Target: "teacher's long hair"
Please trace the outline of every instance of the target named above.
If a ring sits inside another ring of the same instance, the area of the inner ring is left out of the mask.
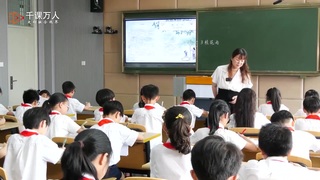
[[[243,48],[238,48],[234,50],[232,54],[232,58],[233,58],[238,55],[240,55],[240,57],[246,59],[244,62],[244,63],[240,68],[240,70],[242,78],[242,83],[246,82],[245,81],[250,79],[250,74],[249,67],[247,63],[247,59],[248,55],[247,51]],[[228,67],[228,73],[231,74],[232,66],[232,60],[230,60]]]

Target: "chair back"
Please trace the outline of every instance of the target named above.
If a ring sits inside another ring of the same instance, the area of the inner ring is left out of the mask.
[[[85,129],[86,128],[89,128],[94,125],[98,123],[98,121],[95,121],[87,119],[85,120],[75,120],[76,123],[81,126],[84,124]]]
[[[14,116],[8,115],[4,115],[4,117],[7,123],[8,122],[18,122],[17,118]]]
[[[237,133],[244,134],[246,136],[258,136],[260,131],[260,129],[247,127],[237,127],[233,128],[230,128],[228,129]]]
[[[139,124],[129,123],[119,123],[121,124],[128,127],[129,128],[138,132],[146,132],[146,130],[145,126]]]
[[[127,180],[166,180],[161,178],[146,177],[128,177],[124,179]]]
[[[2,178],[4,180],[8,180],[8,178],[6,172],[4,168],[0,167],[0,178]]]
[[[311,160],[300,157],[288,155],[290,156],[287,157],[289,162],[297,163],[305,167],[312,167],[312,163]],[[256,154],[256,159],[259,160],[263,159],[262,154],[261,152],[260,152]]]
[[[66,145],[73,143],[74,142],[74,138],[68,137],[53,137],[52,140],[54,142],[57,144],[58,144],[59,147],[62,147],[64,143]]]
[[[5,137],[6,142],[8,142],[9,137],[13,134],[7,134]]]
[[[320,139],[320,132],[318,131],[305,131],[313,135],[318,139]]]

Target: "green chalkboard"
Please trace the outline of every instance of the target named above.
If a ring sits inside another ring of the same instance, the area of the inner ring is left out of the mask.
[[[198,51],[197,72],[213,72],[216,67],[224,64],[228,64],[233,50],[239,47],[245,48],[248,53],[248,63],[252,72],[281,73],[285,72],[290,73],[318,73],[318,31],[318,8],[310,7],[311,8],[279,9],[255,9],[200,11],[197,13],[198,27]]]

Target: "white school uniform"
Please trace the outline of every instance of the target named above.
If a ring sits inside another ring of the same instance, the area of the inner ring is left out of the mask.
[[[300,109],[293,115],[296,116],[301,117],[305,117],[308,115],[302,110],[304,109]]]
[[[292,128],[288,128],[290,129],[292,133],[293,143],[292,151],[291,151],[290,155],[295,156],[301,157],[306,159],[310,159],[309,156],[310,149],[311,150],[315,152],[316,152],[320,150],[320,141],[319,141],[311,134],[307,132],[299,130],[293,130]]]
[[[162,108],[164,112],[166,109],[166,108],[157,103],[156,103],[153,105],[157,108]],[[135,103],[133,106],[133,110],[136,111],[134,110],[141,108],[139,106],[139,102]]]
[[[283,180],[285,179],[296,180],[309,179],[307,180],[315,179],[319,179],[320,175],[320,171],[316,171],[310,170],[308,168],[296,166],[291,163],[289,163],[286,157],[267,157],[269,158],[259,161],[255,160],[251,160],[246,163],[242,164],[242,165],[238,174],[240,180]]]
[[[256,128],[260,129],[263,125],[270,123],[270,119],[269,121],[266,116],[259,112],[256,112],[254,116],[254,127],[252,128]],[[230,120],[227,126],[229,127],[227,128],[232,128],[237,127],[236,125],[235,114],[233,114],[230,116]]]
[[[76,120],[77,120],[77,112],[82,112],[84,109],[85,105],[83,104],[78,100],[74,98],[68,97],[67,95],[69,103],[69,108],[67,113],[70,114],[74,114],[73,118],[72,116],[71,119]]]
[[[74,137],[77,133],[77,132],[81,127],[76,123],[69,117],[67,115],[63,115],[59,112],[54,110],[50,113],[51,124],[50,124],[47,132],[47,136],[51,139],[54,137]]]
[[[133,145],[137,139],[139,134],[135,131],[130,129],[127,127],[120,124],[116,123],[111,119],[106,118],[104,119],[99,121],[99,123],[91,127],[93,129],[98,129],[102,131],[109,137],[111,144],[112,150],[112,154],[110,158],[109,166],[116,165],[120,160],[120,154],[122,146],[133,146]]]
[[[268,104],[269,103],[265,104],[261,104],[258,109],[258,113],[259,112],[265,115],[266,116],[273,116],[271,115],[275,112],[274,111],[272,107],[272,104]],[[281,110],[285,110],[289,111],[289,108],[287,107],[283,104],[281,104],[280,107],[279,111]]]
[[[19,134],[15,134],[9,137],[7,148],[7,153],[5,158],[4,167],[8,176],[8,179],[13,180],[46,180],[47,170],[47,162],[55,164],[58,162],[62,155],[64,149],[58,148],[57,144],[52,141],[47,137],[43,135],[38,134],[40,135],[23,136]],[[31,132],[35,133],[37,132],[28,129],[24,131]]]
[[[170,149],[166,147],[162,144],[159,144],[153,148],[151,152],[150,159],[150,168],[151,172],[150,176],[152,177],[161,178],[169,180],[192,180],[192,179],[190,172],[191,168],[192,170],[191,159],[191,153],[185,155],[181,153],[174,149]]]
[[[247,143],[247,141],[245,140],[236,133],[232,131],[223,128],[225,127],[220,123],[219,124],[219,128],[215,131],[214,135],[220,136],[221,137],[227,142],[233,143],[234,144],[241,150],[244,148]],[[204,128],[199,128],[190,138],[191,143],[192,145],[199,141],[200,140],[208,136],[210,131],[210,129],[206,127]]]
[[[9,111],[6,107],[1,104],[0,105],[0,115],[6,115]]]
[[[240,69],[238,70],[234,76],[231,81],[226,81],[226,78],[228,78],[228,71],[227,69],[228,65],[221,65],[223,66],[218,66],[212,75],[212,82],[216,84],[217,84],[217,88],[219,88],[239,92],[244,88],[251,88],[253,85],[251,81],[251,79],[248,79],[242,83],[242,78],[241,74]]]
[[[27,103],[21,103],[21,105],[16,108],[15,116],[17,119],[20,124],[21,122],[21,125],[19,127],[19,132],[21,132],[26,129],[25,128],[23,125],[23,116],[25,112],[33,107],[31,104]]]
[[[94,117],[95,121],[101,121],[99,120],[103,119],[103,108],[99,108],[100,109],[96,109],[94,112]],[[129,116],[123,115],[121,118],[120,123],[124,123],[128,117]]]
[[[304,119],[300,118],[295,121],[295,129],[298,130],[316,131],[320,131],[320,117],[317,115],[309,115]]]
[[[50,98],[45,98],[41,96],[39,96],[38,107],[42,107],[43,103],[49,99]]]
[[[135,110],[133,115],[131,119],[131,122],[134,123],[144,125],[146,129],[146,132],[159,133],[161,134],[161,136],[154,139],[150,141],[150,149],[151,149],[158,144],[162,144],[162,126],[163,122],[164,122],[162,118],[164,112],[162,108],[157,107],[154,105],[150,104],[146,104],[144,108],[140,108]]]
[[[190,102],[184,101],[180,103],[180,106],[182,106],[188,109],[190,112],[192,116],[192,120],[190,126],[192,129],[195,127],[195,123],[197,116],[199,119],[202,115],[204,111],[205,110],[201,109],[194,105],[189,103]]]

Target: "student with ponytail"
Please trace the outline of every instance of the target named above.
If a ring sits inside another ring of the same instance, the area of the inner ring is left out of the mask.
[[[238,134],[232,131],[225,129],[227,123],[229,119],[230,110],[228,105],[225,101],[217,99],[215,100],[214,100],[210,107],[209,112],[209,124],[208,122],[209,127],[203,128],[198,129],[192,136],[190,139],[192,144],[196,144],[195,143],[209,135],[217,135],[223,138],[226,142],[230,142],[236,145],[240,150],[245,149],[252,151],[258,151],[257,146],[253,143],[246,137],[244,135]]]
[[[72,144],[68,145],[61,159],[61,165],[64,175],[62,180],[101,180],[106,173],[108,169],[109,159],[112,151],[110,141],[107,135],[101,131],[96,129],[89,129],[83,131],[76,136],[75,140]]]
[[[192,179],[190,172],[192,168],[191,163],[191,147],[189,138],[191,129],[190,126],[192,118],[191,114],[187,108],[180,106],[174,106],[167,110],[164,117],[164,129],[167,133],[169,138],[167,142],[163,144],[159,144],[152,149],[150,159],[150,164],[151,176],[154,177],[161,178],[169,180],[188,180]]]
[[[60,93],[54,93],[48,100],[43,103],[43,106],[49,114],[50,115],[51,123],[52,123],[49,127],[47,135],[49,138],[58,137],[75,136],[77,132],[78,133],[79,133],[86,128],[81,127],[73,121],[70,117],[66,115],[69,107],[69,103],[67,98],[64,94]]]
[[[281,94],[279,90],[275,87],[268,89],[267,93],[266,94],[266,104],[261,104],[259,107],[258,111],[262,113],[267,116],[271,116],[272,114],[281,110],[285,110],[289,111],[289,108],[287,107],[283,104],[281,104]]]

